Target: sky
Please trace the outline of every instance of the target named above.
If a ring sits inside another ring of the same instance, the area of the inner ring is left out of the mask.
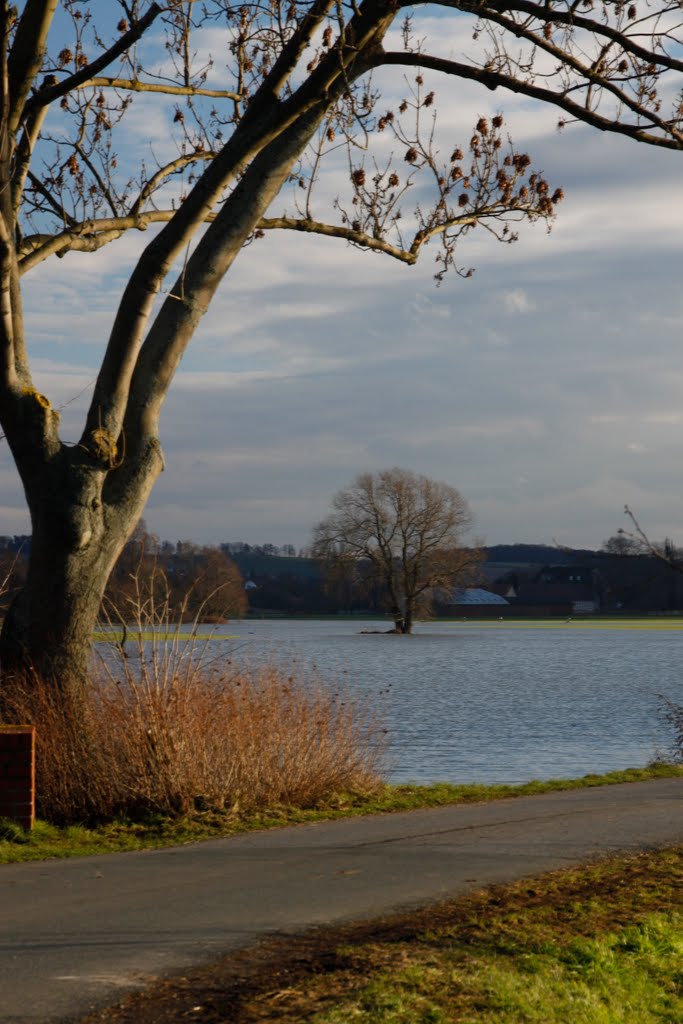
[[[447,140],[468,141],[476,116],[502,111],[514,140],[566,195],[550,235],[542,224],[521,227],[518,243],[502,246],[479,229],[462,242],[459,263],[477,268],[469,281],[450,274],[438,288],[430,248],[415,268],[350,248],[343,241],[275,232],[242,251],[188,349],[162,414],[161,435],[166,465],[144,513],[148,528],[164,539],[308,545],[313,525],[327,513],[331,496],[359,473],[398,465],[455,485],[472,506],[475,536],[488,544],[532,542],[596,548],[626,522],[623,507],[629,504],[650,536],[683,542],[683,491],[680,468],[683,439],[683,397],[681,253],[683,246],[682,154],[664,152],[575,125],[556,131],[557,113],[516,96],[432,78]],[[25,279],[26,318],[36,386],[62,411],[64,440],[75,442],[123,284],[148,236],[131,234],[93,256],[76,253],[46,262]],[[5,444],[0,445],[0,535],[31,531],[21,486]],[[128,137],[131,155],[153,132],[163,145],[165,127],[135,106]],[[441,23],[441,44],[455,53],[462,38],[446,39]]]

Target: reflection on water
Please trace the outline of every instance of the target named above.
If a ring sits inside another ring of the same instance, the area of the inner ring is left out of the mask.
[[[211,643],[211,657],[224,648],[226,656],[253,662],[268,657],[288,663],[293,659],[318,670],[326,685],[341,686],[363,698],[381,717],[388,731],[390,781],[520,782],[535,778],[566,777],[642,765],[667,749],[668,733],[658,714],[658,693],[683,703],[683,687],[679,668],[683,651],[683,631],[659,630],[655,632],[588,629],[512,629],[441,623],[419,625],[414,636],[363,635],[360,630],[383,628],[382,624],[351,621],[258,621],[235,622],[219,631],[235,638]]]

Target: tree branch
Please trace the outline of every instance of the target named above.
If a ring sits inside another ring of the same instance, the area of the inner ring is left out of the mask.
[[[7,219],[11,214],[10,190],[10,140],[8,125],[11,115],[11,99],[7,53],[12,17],[7,2],[3,0],[0,10],[0,44],[2,48],[0,55],[0,381],[4,392],[14,389],[17,383],[15,340],[15,331],[12,313],[12,289],[13,237],[12,224]]]
[[[273,95],[278,95],[294,71],[303,52],[309,45],[314,32],[321,26],[325,18],[337,0],[317,0],[305,15],[299,28],[285,44],[267,77],[268,89]]]
[[[21,242],[19,268],[22,276],[52,255],[63,256],[70,251],[94,252],[120,237],[125,232],[129,230],[145,231],[151,224],[169,223],[177,213],[177,209],[154,210],[118,217],[94,219],[85,221],[72,225],[69,229],[54,235],[28,235]],[[215,213],[209,212],[204,220],[209,223],[215,219]]]
[[[636,124],[625,124],[591,110],[569,98],[564,92],[559,92],[524,81],[512,75],[420,53],[398,52],[383,52],[375,58],[375,66],[403,66],[427,68],[449,75],[478,82],[492,90],[501,87],[559,107],[574,117],[600,130],[627,136],[637,141],[665,148],[679,150],[683,149],[683,133],[672,129],[670,137],[655,135]]]
[[[521,27],[510,15],[515,12],[536,18],[542,24],[558,24],[572,30],[579,29],[614,42],[646,64],[657,64],[670,70],[683,71],[683,62],[660,50],[649,50],[639,44],[627,33],[614,28],[608,24],[579,14],[575,3],[568,4],[565,10],[554,8],[548,3],[539,4],[529,0],[483,0],[439,0],[439,6],[453,8],[500,24],[512,32]],[[417,4],[401,2],[401,6],[422,6],[430,0],[417,0]],[[670,4],[670,10],[680,10],[680,4]],[[645,16],[659,18],[658,14]]]
[[[629,109],[638,117],[643,117],[665,134],[673,135],[683,141],[683,136],[652,108],[646,110],[640,100],[632,98],[627,92],[612,81],[608,74],[601,72],[592,64],[587,64],[578,58],[565,47],[553,44],[552,35],[547,38],[526,24],[520,24],[512,18],[498,12],[487,7],[486,19],[519,38],[523,39],[555,60],[557,65],[573,70],[583,80],[574,86],[574,90],[587,88],[586,102],[580,106],[582,111],[590,110],[591,87],[595,86],[611,95],[616,101]],[[629,36],[615,30],[601,31],[610,27],[590,22],[586,19],[579,19],[587,24],[594,35],[606,35],[609,40],[617,42],[622,50],[647,62],[648,67],[660,62],[657,54],[632,46]],[[563,24],[568,23],[564,17],[555,19],[543,15],[542,24],[552,24],[554,19]],[[683,62],[673,61],[673,65],[679,65],[678,70],[683,70]],[[520,4],[523,9],[535,6],[531,4]],[[541,20],[542,14],[537,11],[536,16]],[[565,95],[571,90],[566,88]]]
[[[133,79],[94,77],[82,82],[74,88],[82,89],[89,88],[111,88],[126,91],[141,93],[159,93],[174,96],[197,96],[238,101],[243,98],[238,92],[197,87],[143,82],[138,79]]]
[[[93,396],[84,435],[85,439],[104,422],[104,428],[117,437],[129,396],[135,367],[137,397],[131,396],[133,403],[149,404],[141,399],[142,378],[136,367],[139,347],[156,295],[175,258],[209,216],[230,182],[251,161],[247,170],[219,214],[224,231],[207,231],[193,256],[195,269],[202,258],[207,264],[194,283],[195,292],[186,293],[187,276],[178,283],[179,294],[193,296],[183,303],[183,316],[179,316],[179,302],[172,313],[167,299],[145,342],[146,351],[154,351],[153,369],[145,362],[147,374],[156,378],[149,403],[151,421],[155,421],[178,360],[205,309],[204,296],[212,295],[220,279],[213,274],[219,264],[222,277],[265,210],[257,199],[252,217],[245,220],[241,210],[233,225],[222,215],[231,205],[236,191],[244,201],[244,180],[249,180],[254,195],[275,197],[270,185],[278,180],[278,192],[284,180],[280,178],[281,153],[291,164],[309,139],[307,125],[317,126],[327,110],[348,87],[350,79],[369,70],[364,48],[379,40],[395,16],[380,0],[376,0],[352,20],[356,43],[343,62],[337,53],[328,55],[288,101],[282,102],[277,92],[294,53],[303,53],[313,27],[307,16],[267,75],[228,142],[203,174],[177,213],[142,254],[122,298]],[[314,9],[318,23],[334,0],[319,0]],[[161,343],[158,327],[167,319],[167,338]],[[262,156],[267,152],[277,154],[272,165]],[[295,155],[290,147],[299,138],[299,151]],[[207,254],[207,238],[214,250]]]
[[[16,132],[24,116],[26,98],[40,69],[49,31],[58,5],[58,0],[27,0],[16,30],[14,41],[7,61],[11,103],[8,128],[11,135]]]
[[[35,174],[29,170],[27,174],[28,179],[33,187],[46,201],[55,213],[63,223],[67,223],[74,226],[77,222],[55,198],[52,193]]]
[[[156,433],[159,413],[177,366],[188,343],[218,286],[262,215],[279,192],[296,158],[324,115],[328,103],[322,101],[317,110],[309,111],[255,157],[201,239],[155,319],[141,349],[131,383],[130,417],[126,417],[125,431],[150,436]]]
[[[116,43],[91,63],[75,74],[54,85],[46,85],[25,103],[22,116],[26,116],[41,107],[49,105],[71,92],[82,87],[137,42],[162,11],[162,7],[157,3],[153,3],[145,15],[125,32]]]
[[[633,531],[619,529],[618,534],[626,537],[638,544],[643,552],[648,553],[679,573],[683,573],[683,561],[679,552],[669,546],[667,540],[661,546],[651,540],[644,530],[633,512],[628,505],[624,505],[624,514],[631,520]]]
[[[311,219],[286,217],[262,218],[257,226],[261,230],[274,230],[283,229],[316,234],[324,236],[340,238],[363,248],[381,252],[409,265],[414,265],[417,260],[417,251],[407,250],[391,244],[382,239],[374,238],[361,231],[356,231],[351,228],[319,222]]]
[[[14,345],[14,328],[12,312],[11,289],[11,266],[12,238],[4,218],[0,214],[0,377],[3,389],[13,390],[17,384]]]
[[[140,211],[145,201],[150,198],[162,182],[173,174],[196,162],[214,160],[217,155],[214,151],[202,150],[181,156],[161,167],[157,171],[145,184],[141,190],[139,195],[131,207],[130,212],[133,216]]]
[[[75,143],[74,148],[81,158],[83,162],[88,168],[96,182],[102,196],[106,201],[109,206],[113,216],[117,216],[119,212],[114,198],[109,187],[102,178],[99,172],[83,147],[80,141]]]
[[[15,168],[12,181],[12,206],[16,220],[18,219],[24,188],[29,171],[34,149],[45,117],[47,113],[47,108],[43,108],[25,120],[21,137],[15,156]]]

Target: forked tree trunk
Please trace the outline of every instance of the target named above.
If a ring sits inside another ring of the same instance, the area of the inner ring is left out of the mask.
[[[117,557],[138,520],[162,465],[157,435],[159,413],[179,361],[219,285],[289,177],[293,167],[330,110],[358,78],[374,66],[381,42],[396,14],[395,6],[374,2],[356,11],[347,28],[351,43],[329,48],[316,67],[315,76],[287,95],[287,82],[315,31],[327,19],[329,4],[317,4],[285,45],[233,133],[182,204],[143,252],[122,296],[79,444],[68,448],[59,440],[59,415],[32,385],[23,333],[17,256],[13,243],[16,212],[11,203],[15,157],[14,142],[20,127],[32,146],[31,128],[13,122],[15,95],[0,84],[0,228],[0,356],[0,420],[22,479],[31,515],[33,533],[28,582],[7,616],[0,637],[0,672],[29,669],[76,693],[86,680],[92,636],[106,582]],[[152,320],[154,300],[171,268],[215,206],[217,211],[197,242],[178,279]],[[34,4],[46,10],[38,28],[46,35],[56,5]],[[28,96],[29,82],[23,69],[18,80]],[[19,24],[28,39],[34,34],[25,18]],[[41,40],[34,46],[38,73]]]
[[[105,469],[87,453],[63,446],[52,461],[33,477],[26,465],[22,474],[32,519],[32,540],[27,581],[11,605],[0,632],[0,668],[4,681],[14,673],[35,675],[76,700],[87,684],[93,638],[107,581],[117,558],[135,526],[160,467],[160,459],[138,460],[138,473],[127,477],[120,496],[117,492],[116,469]]]
[[[63,542],[47,549],[39,545],[32,549],[27,583],[15,598],[4,621],[0,638],[0,663],[3,675],[30,672],[53,683],[60,691],[75,693],[86,685],[94,630],[110,570],[109,559],[93,557],[91,552],[82,552]]]

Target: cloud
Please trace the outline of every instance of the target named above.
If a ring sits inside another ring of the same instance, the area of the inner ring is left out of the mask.
[[[514,290],[506,292],[503,297],[503,302],[505,310],[510,313],[523,314],[533,312],[536,308],[535,304],[523,289],[519,288]]]
[[[448,320],[451,316],[451,306],[443,301],[438,302],[435,296],[422,293],[418,293],[413,300],[408,303],[409,308],[416,320],[422,322],[426,318],[430,318],[438,320]]]
[[[477,268],[468,282],[454,276],[435,288],[433,244],[414,269],[329,239],[273,231],[242,252],[192,339],[162,414],[161,434],[167,468],[153,492],[145,518],[162,537],[305,544],[333,494],[359,472],[400,464],[456,485],[472,504],[477,526],[489,542],[558,540],[575,546],[598,545],[620,525],[622,505],[629,503],[652,536],[683,540],[683,490],[679,476],[683,391],[680,340],[683,310],[679,280],[683,215],[680,193],[680,157],[575,126],[556,132],[557,111],[469,83],[434,79],[443,146],[468,140],[475,118],[505,109],[506,127],[551,183],[567,192],[551,232],[521,224],[519,242],[503,246],[482,229],[472,232],[458,250],[459,263]],[[131,233],[95,255],[75,254],[47,262],[26,278],[26,321],[36,386],[62,409],[65,440],[78,439],[94,376],[129,272],[157,229]],[[0,448],[0,533],[25,532],[28,521],[19,480],[5,445]],[[457,57],[472,46],[470,18],[432,18],[424,29],[438,36],[440,53]],[[348,167],[340,163],[321,182],[320,210],[348,186]],[[134,103],[130,123],[132,140],[150,138],[144,103]],[[407,91],[402,72],[380,73],[375,81],[398,99]],[[166,119],[152,123],[155,153],[165,154]],[[220,53],[212,36],[201,39],[202,52]]]

